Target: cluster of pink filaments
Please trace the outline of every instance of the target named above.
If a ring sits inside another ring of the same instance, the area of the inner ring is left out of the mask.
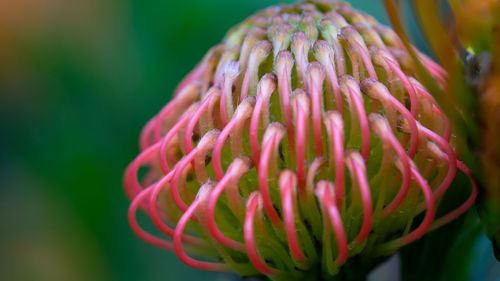
[[[452,133],[449,122],[430,93],[416,79],[413,63],[402,43],[393,31],[342,2],[332,1],[315,1],[287,6],[271,7],[251,17],[230,32],[223,43],[213,48],[179,86],[170,102],[145,126],[140,139],[141,154],[127,167],[124,180],[127,194],[132,201],[129,211],[129,221],[135,233],[147,242],[175,252],[184,263],[203,270],[236,271],[244,275],[260,274],[275,276],[282,274],[296,276],[319,267],[324,275],[333,276],[353,255],[374,256],[390,254],[428,232],[458,217],[473,204],[477,192],[474,185],[470,197],[446,215],[435,219],[437,204],[448,190],[458,169],[470,177],[468,169],[459,161],[451,145]],[[158,229],[170,238],[164,239],[145,232],[135,220],[138,208],[148,214]],[[420,54],[422,62],[441,85],[445,87],[446,73],[426,56]],[[140,167],[148,168],[144,176],[138,176]],[[196,260],[192,256],[204,256],[207,260]]]

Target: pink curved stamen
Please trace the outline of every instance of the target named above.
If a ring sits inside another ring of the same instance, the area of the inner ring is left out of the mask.
[[[409,188],[410,190],[411,179],[410,162],[408,158],[404,152],[403,148],[396,138],[392,133],[389,137],[389,141],[392,147],[396,152],[402,164],[403,168],[403,182],[402,182],[398,192],[392,201],[383,209],[382,213],[382,217],[386,217],[391,214],[401,205],[408,194]]]
[[[127,216],[128,222],[133,232],[140,238],[146,242],[152,245],[168,250],[173,250],[173,246],[171,242],[157,237],[148,233],[143,229],[139,225],[136,219],[136,213],[139,206],[142,205],[142,201],[148,196],[153,186],[151,186],[145,189],[144,189],[138,193],[132,201],[129,207]]]
[[[308,194],[313,194],[314,190],[314,180],[317,173],[321,168],[326,165],[326,160],[323,158],[316,158],[311,164],[308,171],[306,182],[306,190]]]
[[[354,44],[358,50],[358,55],[360,55],[363,62],[368,72],[369,76],[373,79],[378,80],[378,78],[370,57],[369,53],[365,45],[355,41]]]
[[[380,34],[385,44],[390,45],[388,46],[394,47],[398,49],[403,50],[406,48],[403,42],[395,32],[394,30],[387,26],[379,24],[377,24],[372,27]]]
[[[451,138],[452,133],[450,121],[448,119],[442,112],[437,102],[433,96],[429,93],[427,91],[422,85],[419,85],[415,83],[413,83],[414,86],[418,93],[421,95],[433,104],[433,112],[442,118],[444,128],[444,132],[443,132],[445,140],[449,142]]]
[[[248,30],[242,44],[241,45],[238,63],[241,69],[247,69],[251,52],[256,45],[260,40],[264,39],[266,32],[262,27],[255,26]]]
[[[353,24],[355,28],[360,34],[365,41],[365,46],[368,45],[369,47],[374,46],[378,48],[387,49],[387,47],[383,41],[382,40],[380,36],[369,23],[362,22],[358,22]]]
[[[347,53],[349,57],[351,64],[352,71],[352,75],[356,81],[360,81],[360,65],[358,61],[358,56],[354,53],[352,49],[348,48],[347,49]],[[342,37],[342,35],[340,33],[338,36]]]
[[[294,141],[293,137],[294,133],[294,128],[292,120],[292,114],[289,97],[290,97],[292,88],[291,81],[292,70],[293,64],[293,60],[292,56],[290,52],[286,50],[279,52],[276,60],[277,65],[278,89],[280,98],[281,96],[282,109],[284,116],[286,127],[288,140],[290,149],[294,147]],[[257,162],[259,160],[254,158]]]
[[[229,114],[230,114],[229,118],[232,117],[233,110],[233,95],[232,88],[239,74],[239,66],[238,62],[234,61],[229,61],[225,67],[223,75],[223,79],[222,86],[220,104],[220,115],[223,126],[225,126],[228,122],[228,111],[227,107],[229,107]]]
[[[336,203],[340,209],[342,208],[344,193],[344,141],[343,124],[342,115],[338,112],[332,111],[328,112],[325,118],[325,125],[327,129],[327,133],[329,134],[329,140],[330,146],[329,151],[330,167],[335,167],[335,195]]]
[[[274,129],[272,133],[270,130],[275,128],[269,127],[266,132],[267,133],[272,134],[263,144],[262,152],[259,164],[258,174],[259,188],[262,197],[263,205],[264,209],[270,220],[276,227],[281,228],[282,224],[281,220],[273,205],[273,203],[270,196],[268,182],[268,171],[270,163],[269,163],[273,148],[277,149],[280,140],[282,136]]]
[[[394,61],[388,58],[384,57],[384,59],[387,64],[392,71],[396,74],[403,84],[408,93],[410,100],[411,105],[410,106],[410,110],[413,117],[416,118],[418,117],[418,98],[415,90],[412,83],[411,83],[406,75]]]
[[[215,143],[215,139],[219,134],[219,132],[215,130],[206,133],[195,148],[188,154],[183,157],[178,163],[174,170],[174,174],[171,185],[171,192],[172,198],[177,207],[184,213],[188,207],[181,197],[179,191],[179,180],[185,170],[188,166],[194,159],[200,151],[205,151],[209,149],[212,149]],[[196,221],[196,218],[193,219]]]
[[[174,170],[173,169],[174,175],[172,181],[170,190],[171,192],[172,198],[175,204],[181,212],[186,212],[188,206],[183,200],[180,195],[178,185],[179,187],[179,180],[182,174],[187,167],[193,160],[198,152],[198,148],[196,146],[192,151],[179,161]]]
[[[184,136],[184,147],[187,155],[188,154],[193,150],[192,145],[193,147],[192,141],[193,131],[195,126],[198,122],[202,114],[206,111],[210,104],[211,103],[213,103],[212,99],[217,99],[215,98],[221,97],[215,91],[211,91],[205,97],[198,108],[194,113],[189,122],[186,128]]]
[[[223,90],[221,94],[221,97],[219,105],[220,107],[220,116],[222,123],[223,126],[226,126],[228,122],[227,120],[228,120],[226,109],[226,94],[224,90]],[[224,85],[223,88],[224,89],[225,89]]]
[[[449,143],[444,139],[440,136],[432,131],[421,125],[419,125],[419,129],[424,135],[438,144],[445,152],[447,157],[448,157],[447,161],[449,164],[448,171],[446,176],[439,187],[435,190],[434,195],[434,200],[436,200],[443,196],[446,191],[451,184],[455,176],[457,167],[457,161],[455,153],[453,149]]]
[[[250,84],[254,87],[258,83],[251,80],[257,80],[259,66],[265,59],[269,54],[272,47],[272,43],[268,41],[264,40],[261,41],[253,48],[249,57],[248,64],[243,80],[241,90],[240,100],[242,101],[247,98],[248,93]]]
[[[153,143],[158,141],[161,139],[162,129],[169,129],[171,121],[175,120],[185,108],[194,102],[198,98],[199,94],[198,92],[199,90],[197,85],[189,85],[184,87],[180,93],[176,96],[166,105],[162,109],[159,113],[155,118],[155,124],[153,130]],[[168,128],[163,128],[166,126]]]
[[[246,98],[248,94],[248,90],[250,82],[250,71],[254,71],[249,68],[252,66],[249,66],[249,67],[245,73],[244,78],[242,84],[240,96],[240,100],[242,100]]]
[[[149,214],[155,226],[162,232],[166,235],[172,238],[174,234],[175,230],[171,228],[162,221],[158,212],[157,200],[160,192],[166,187],[168,190],[168,185],[172,179],[175,171],[172,171],[160,179],[157,183],[153,185],[150,194],[149,203]],[[206,246],[205,242],[199,238],[188,235],[183,235],[182,240],[184,242],[190,244],[194,246]]]
[[[214,216],[216,204],[218,199],[220,195],[224,190],[230,181],[234,179],[237,176],[233,173],[233,169],[239,170],[244,169],[241,165],[236,162],[233,162],[233,165],[231,165],[227,172],[219,181],[209,196],[206,211],[206,223],[209,231],[216,240],[222,244],[237,251],[246,252],[245,245],[228,237],[222,233],[218,227]],[[246,171],[240,171],[241,173]]]
[[[383,210],[382,217],[386,217],[392,213],[402,204],[408,193],[411,182],[411,174],[409,158],[405,154],[404,150],[398,141],[395,136],[391,132],[388,138],[390,143],[392,147],[395,151],[402,164],[403,181],[399,190],[397,194],[394,198]]]
[[[429,229],[430,232],[456,219],[466,212],[473,205],[478,194],[478,188],[477,184],[472,175],[468,167],[461,162],[457,160],[457,167],[468,177],[471,182],[472,186],[472,190],[471,194],[466,201],[457,208],[449,213],[435,220],[431,227]]]
[[[240,176],[236,177],[233,177],[231,181],[230,180],[225,190],[225,192],[228,199],[228,204],[230,208],[233,212],[236,217],[241,220],[244,216],[244,211],[245,207],[243,203],[242,198],[240,194],[238,181]],[[252,162],[249,158],[246,162],[250,163]],[[248,164],[249,166],[250,168],[250,164]]]
[[[280,51],[288,49],[291,41],[290,34],[293,28],[290,23],[285,23],[283,19],[281,22],[272,24],[273,26],[268,32],[268,38],[272,38],[273,48],[273,57],[276,59]]]
[[[368,160],[370,149],[370,134],[368,122],[366,113],[363,102],[363,99],[359,90],[356,90],[349,86],[347,86],[349,97],[353,103],[356,112],[360,123],[361,131],[362,142],[361,153],[366,162]]]
[[[403,116],[407,121],[410,129],[410,145],[408,149],[408,155],[410,158],[414,158],[416,154],[419,140],[418,139],[418,128],[416,122],[416,121],[411,114],[406,108],[406,107],[399,102],[396,98],[389,94],[388,98],[390,102]]]
[[[362,225],[360,231],[354,241],[355,244],[360,245],[364,243],[368,237],[370,233],[372,222],[372,218],[373,214],[371,197],[370,190],[368,183],[365,165],[360,156],[360,155],[355,152],[351,152],[346,158],[346,164],[351,174],[353,181],[357,182],[357,185],[360,191],[363,207],[363,220]]]
[[[420,53],[416,48],[413,49],[417,52],[420,59],[427,69],[428,69],[432,76],[434,76],[439,82],[442,86],[444,86],[448,83],[446,81],[448,77],[448,74],[445,69],[444,69],[438,64],[424,54]]]
[[[370,78],[363,80],[362,85],[366,90],[371,97],[376,99],[380,99],[382,102],[386,111],[389,111],[388,104],[384,101],[388,101],[395,109],[401,113],[408,123],[410,135],[410,145],[408,149],[408,155],[412,160],[415,156],[418,148],[419,138],[418,140],[419,134],[418,126],[416,120],[407,108],[397,99],[389,92],[385,86],[379,82]]]
[[[327,71],[327,75],[329,79],[332,86],[333,91],[335,99],[336,106],[336,110],[338,110],[342,115],[343,111],[343,103],[342,98],[340,93],[340,89],[338,83],[338,79],[335,72],[334,71],[335,66],[329,65],[328,64],[326,71]]]
[[[403,181],[399,190],[399,191],[392,201],[383,209],[382,216],[383,218],[389,215],[397,209],[402,203],[408,193],[411,182],[411,176],[410,159],[406,154],[404,149],[392,132],[388,123],[382,116],[374,114],[370,114],[370,120],[372,123],[372,127],[377,135],[385,142],[387,141],[396,153],[402,166]]]
[[[161,169],[164,174],[170,173],[170,168],[168,164],[167,157],[167,150],[169,145],[171,141],[177,134],[181,128],[185,126],[192,116],[193,110],[188,110],[185,115],[179,120],[177,122],[168,132],[162,139],[159,151],[159,164]]]
[[[323,205],[326,210],[330,220],[333,231],[336,238],[338,253],[335,263],[337,266],[341,266],[347,261],[348,255],[348,244],[347,239],[339,209],[335,204],[336,198],[332,200],[331,188],[333,188],[332,183],[325,181],[318,182],[316,191],[319,200]]]
[[[153,145],[149,147],[139,154],[134,160],[126,169],[123,182],[124,182],[125,191],[129,199],[131,200],[139,193],[143,190],[143,189],[137,178],[137,174],[140,167],[149,161],[155,156],[159,149],[161,143],[159,141]]]
[[[334,50],[335,60],[335,64],[337,68],[337,72],[339,76],[347,73],[346,70],[346,60],[344,55],[344,51],[343,49],[337,40],[334,40],[332,43]]]
[[[266,74],[259,83],[256,103],[251,117],[249,129],[249,133],[250,145],[252,155],[254,163],[259,163],[260,157],[258,136],[260,117],[264,115],[263,122],[263,126],[265,129],[268,125],[269,119],[268,115],[269,105],[270,98],[276,87],[274,81],[276,77]],[[262,114],[263,110],[266,114]]]
[[[249,97],[239,105],[235,113],[232,118],[229,122],[224,128],[217,139],[215,143],[212,155],[213,167],[215,176],[218,181],[221,180],[224,174],[221,161],[221,155],[222,149],[228,137],[235,128],[240,124],[241,124],[249,118],[252,111],[252,107],[254,103],[254,97]]]
[[[326,75],[331,86],[333,91],[336,108],[342,115],[343,112],[343,102],[338,81],[337,74],[335,70],[334,53],[330,46],[326,41],[318,40],[315,46],[320,57],[321,63],[326,71]]]
[[[323,103],[322,99],[323,95],[323,91],[322,86],[324,78],[324,74],[322,68],[320,64],[316,62],[312,62],[308,67],[307,74],[308,79],[309,91],[311,98],[311,106],[313,129],[314,135],[315,149],[316,155],[320,157],[323,156],[322,129],[322,125]]]
[[[448,76],[448,74],[446,70],[437,63],[435,62],[430,58],[427,55],[420,53],[420,57],[424,60],[425,65],[429,67],[435,71],[435,72],[440,74],[443,78],[447,78]]]
[[[203,195],[199,193],[208,193],[208,191],[204,192],[202,187],[199,192],[198,196],[184,213],[177,224],[173,238],[173,242],[174,250],[179,259],[187,265],[201,270],[214,271],[230,271],[229,265],[222,263],[215,263],[196,260],[188,256],[185,252],[182,245],[182,240],[183,232],[188,222],[192,217],[194,213],[200,205],[201,197],[207,195]]]
[[[296,204],[293,202],[296,201],[296,192],[293,191],[296,189],[297,179],[294,173],[290,170],[286,170],[281,173],[279,180],[279,186],[281,195],[285,229],[286,234],[289,248],[294,259],[300,263],[305,262],[306,258],[303,253],[301,249],[296,230],[295,226],[295,222],[294,209],[296,209]]]
[[[276,274],[278,272],[274,269],[269,267],[261,260],[257,251],[254,234],[254,220],[257,209],[261,210],[262,206],[262,199],[258,191],[254,191],[250,196],[247,202],[247,208],[246,217],[244,223],[244,236],[245,244],[249,259],[255,268],[260,272],[265,275],[271,276]]]
[[[302,31],[298,31],[293,34],[292,41],[292,51],[295,56],[296,61],[296,65],[297,77],[299,81],[299,85],[307,91],[309,86],[306,80],[306,72],[308,64],[308,56],[310,45],[309,41],[306,34]]]
[[[307,95],[304,93],[298,93],[295,95],[296,129],[296,142],[295,140],[296,148],[297,170],[297,174],[299,185],[300,194],[303,195],[305,187],[306,179],[306,169],[305,148],[307,145],[307,124],[309,112],[309,101]]]
[[[433,221],[435,212],[435,203],[432,195],[432,191],[429,186],[426,180],[421,176],[416,167],[412,166],[411,168],[412,174],[422,191],[424,195],[426,207],[426,213],[423,220],[419,226],[414,230],[406,235],[400,238],[392,241],[400,247],[406,245],[420,238],[427,232]]]
[[[224,177],[224,173],[221,162],[221,152],[224,144],[229,135],[234,128],[236,124],[236,118],[232,118],[229,122],[224,128],[219,136],[216,141],[212,155],[214,173],[217,180],[219,181]]]

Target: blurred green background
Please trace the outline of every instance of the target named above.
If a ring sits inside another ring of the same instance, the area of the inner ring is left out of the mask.
[[[181,79],[201,58],[210,47],[219,42],[228,29],[257,10],[278,2],[270,0],[248,0],[242,1],[220,0],[151,1],[125,0],[1,0],[0,5],[0,280],[48,280],[52,281],[75,280],[239,280],[235,275],[197,271],[185,266],[173,254],[146,244],[132,234],[126,221],[128,202],[123,192],[121,179],[125,167],[138,153],[138,136],[141,128],[169,99],[174,88]],[[383,8],[379,1],[359,0],[350,2],[355,7],[369,12],[383,23],[387,23]],[[140,216],[139,220],[147,225],[148,220]]]

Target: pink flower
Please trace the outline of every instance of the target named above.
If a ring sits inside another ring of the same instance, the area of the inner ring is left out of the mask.
[[[355,257],[368,260],[391,253],[461,215],[473,204],[477,193],[475,183],[469,199],[452,212],[439,218],[434,217],[441,197],[447,193],[458,169],[470,176],[468,169],[459,161],[451,144],[452,132],[449,122],[432,96],[416,79],[412,61],[396,34],[367,15],[354,10],[346,3],[334,1],[315,2],[271,7],[254,15],[230,31],[223,42],[211,49],[198,66],[181,82],[172,99],[145,127],[140,138],[141,154],[128,166],[124,179],[126,192],[132,201],[129,212],[129,221],[135,233],[149,243],[175,252],[184,263],[203,270],[235,271],[245,276],[263,274],[276,279],[299,279],[305,276],[334,276]],[[149,215],[154,223],[168,238],[160,238],[147,233],[137,225],[135,214],[139,208]],[[420,53],[422,61],[443,87],[446,82],[446,73],[434,62]],[[146,175],[138,179],[139,167],[148,167]],[[197,261],[192,256],[205,257]]]

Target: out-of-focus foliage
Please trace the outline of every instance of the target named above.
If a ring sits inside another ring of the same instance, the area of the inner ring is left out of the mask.
[[[425,38],[433,53],[449,73],[448,87],[441,90],[422,68],[420,73],[441,105],[451,118],[457,134],[457,142],[460,147],[462,156],[473,170],[482,187],[476,206],[487,236],[492,240],[498,258],[500,242],[500,145],[498,141],[500,136],[500,2],[493,0],[476,1],[472,0],[451,0],[447,1],[421,0],[410,0],[413,11]],[[392,23],[403,38],[408,42],[403,26],[404,18],[401,8],[404,1],[386,0],[385,5]]]
[[[461,43],[475,56],[467,59],[467,67],[466,78],[473,88],[478,101],[480,137],[477,150],[480,163],[481,171],[477,176],[481,178],[483,185],[483,192],[478,203],[479,211],[488,236],[493,240],[498,258],[500,258],[500,129],[500,2],[492,0],[480,1],[460,1],[452,0],[450,4],[456,17],[457,27],[456,25],[457,35]]]

